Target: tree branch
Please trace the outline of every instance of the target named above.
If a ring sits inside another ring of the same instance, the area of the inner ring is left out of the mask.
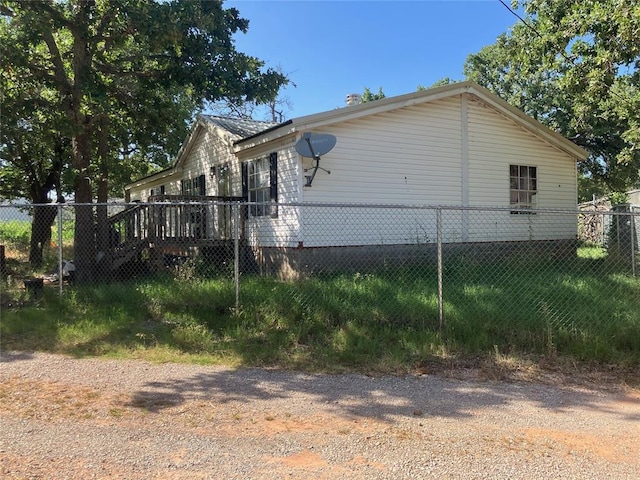
[[[68,95],[72,93],[72,89],[73,87],[65,71],[64,66],[59,49],[53,36],[50,29],[45,29],[42,33],[45,42],[49,50],[54,67],[54,79],[61,89],[61,93]]]
[[[49,14],[49,17],[62,25],[70,30],[74,30],[74,24],[62,15],[60,11],[54,8],[53,8],[52,4],[46,1],[42,1],[40,2],[34,2],[35,5]],[[28,4],[30,2],[24,2]]]

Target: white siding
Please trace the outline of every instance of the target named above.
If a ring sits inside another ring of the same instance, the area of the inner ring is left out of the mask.
[[[331,175],[319,170],[311,187],[304,187],[303,198],[305,202],[370,203],[382,204],[459,204],[461,196],[460,154],[461,123],[459,109],[459,98],[452,98],[422,105],[409,107],[337,124],[319,131],[337,136],[337,144],[331,152],[322,157],[320,166],[331,171]],[[305,169],[311,165],[311,159],[304,158]]]
[[[469,206],[509,207],[509,164],[536,166],[538,186],[537,209],[575,209],[577,205],[577,191],[576,160],[548,144],[492,109],[470,99],[468,105]],[[483,214],[471,214],[468,241],[508,240],[539,240],[575,238],[577,233],[577,221],[554,221],[557,216],[541,214],[533,215],[513,215],[508,211]]]
[[[130,189],[130,196],[131,200],[147,201],[152,189],[165,185],[165,195],[181,195],[181,179],[192,179],[205,174],[205,195],[217,195],[217,186],[216,179],[210,176],[210,167],[231,161],[235,161],[235,157],[231,148],[231,140],[226,139],[203,127],[199,126],[186,157],[170,177],[143,183]],[[236,168],[232,173],[232,179],[240,175]],[[240,195],[240,193],[234,192],[234,194]]]
[[[246,237],[249,244],[255,246],[286,247],[297,247],[300,240],[300,209],[296,207],[279,206],[277,219],[269,216],[253,217],[249,216],[246,222]],[[289,140],[278,145],[277,173],[278,203],[286,204],[299,202],[299,184],[298,179],[300,172],[300,165],[298,156],[295,150],[293,141]],[[251,159],[256,159],[268,155],[274,150],[262,149],[252,153]]]
[[[335,134],[338,140],[335,148],[321,159],[321,166],[331,171],[331,175],[319,170],[312,187],[304,187],[304,202],[464,206],[464,200],[470,206],[509,207],[509,164],[538,166],[538,207],[547,209],[576,208],[576,161],[490,108],[468,98],[466,112],[461,107],[460,96],[334,125],[320,132]],[[435,210],[369,210],[361,208],[328,209],[308,208],[303,212],[304,246],[395,244],[431,242],[436,238]],[[577,230],[576,219],[542,214],[533,215],[514,215],[508,212],[449,211],[443,213],[443,241],[448,242],[539,240],[575,238]],[[462,168],[462,157],[467,157],[467,169]],[[305,168],[310,166],[310,160],[304,159]],[[461,144],[467,138],[467,149]],[[469,190],[463,196],[464,184]]]
[[[217,188],[217,179],[210,176],[210,170],[212,166],[217,166],[228,162],[232,162],[231,176],[232,192],[233,195],[240,195],[237,189],[240,173],[237,167],[233,168],[236,161],[231,147],[232,141],[204,128],[201,128],[201,133],[197,135],[189,152],[182,166],[182,179],[192,179],[204,174],[205,176],[205,195],[218,195]],[[176,187],[178,195],[180,192],[180,182],[178,181]]]
[[[304,130],[302,126],[285,136],[253,145],[234,154],[231,138],[201,127],[171,184],[164,181],[167,195],[180,193],[180,180],[205,175],[206,195],[217,195],[216,180],[209,175],[211,166],[230,162],[232,195],[240,196],[242,192],[241,163],[278,152],[278,217],[249,217],[246,222],[246,237],[253,246],[298,247],[302,241],[305,247],[351,245],[406,244],[436,241],[435,209],[410,210],[389,208],[375,210],[358,207],[346,207],[339,210],[315,207],[285,207],[289,203],[314,203],[509,207],[509,164],[536,166],[538,178],[538,207],[545,209],[575,208],[577,187],[575,159],[535,135],[521,125],[471,95],[464,93],[440,99],[341,121],[313,130]],[[535,240],[576,238],[576,220],[564,221],[543,213],[535,215],[513,215],[507,210],[487,213],[444,210],[443,241],[448,242]],[[322,156],[319,166],[331,172],[318,171],[311,187],[304,187],[304,169],[311,166],[312,160],[298,156],[294,147],[296,141],[305,131],[334,134],[338,142],[332,151]],[[155,183],[148,183],[146,191],[134,192],[143,200]]]
[[[462,201],[460,97],[455,97],[422,105],[407,107],[397,110],[335,125],[321,132],[336,135],[338,140],[335,148],[321,159],[321,166],[331,171],[331,175],[319,170],[311,187],[304,187],[304,202],[325,202],[424,205],[460,205]],[[429,243],[435,240],[435,210],[421,210],[371,209],[351,207],[339,209],[306,208],[304,212],[304,246]],[[304,159],[305,168],[311,165],[310,159]]]
[[[151,189],[158,189],[164,185],[165,187],[165,194],[175,194],[179,193],[179,173],[175,173],[171,175],[160,179],[152,180],[132,186],[129,191],[129,201],[142,201],[146,202],[151,193]],[[173,191],[176,184],[178,185],[178,192]]]

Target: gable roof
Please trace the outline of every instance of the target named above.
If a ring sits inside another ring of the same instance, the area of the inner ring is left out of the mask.
[[[234,142],[240,150],[253,147],[290,134],[324,127],[349,120],[406,107],[430,102],[459,95],[468,94],[480,99],[492,108],[530,132],[573,157],[579,159],[587,158],[588,152],[567,139],[511,105],[487,89],[471,81],[464,81],[403,95],[336,109],[324,112],[296,118],[266,130],[238,140]]]
[[[139,186],[145,183],[170,177],[176,173],[181,163],[187,158],[196,138],[202,129],[218,129],[220,135],[228,134],[233,141],[254,135],[278,125],[274,122],[259,121],[248,119],[240,119],[234,118],[200,114],[197,117],[188,135],[177,154],[171,166],[138,179],[135,181],[125,185],[125,190],[134,186]]]
[[[243,138],[257,134],[279,124],[274,122],[260,121],[249,119],[242,119],[200,114],[197,118],[202,121],[207,122],[228,132],[238,137]]]
[[[255,135],[262,131],[267,130],[277,124],[273,122],[269,122],[246,119],[240,119],[200,114],[197,117],[189,135],[178,152],[172,168],[176,169],[186,160],[195,142],[196,138],[204,128],[221,136],[229,136],[231,141],[234,142],[242,138]]]

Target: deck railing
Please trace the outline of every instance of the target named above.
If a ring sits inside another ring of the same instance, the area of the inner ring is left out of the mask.
[[[147,241],[151,244],[175,243],[192,244],[200,242],[233,239],[233,230],[232,209],[234,202],[240,202],[242,197],[202,196],[164,195],[149,196],[149,202],[139,203],[109,218],[110,234],[114,238],[110,243],[114,247],[125,243]]]
[[[214,196],[156,195],[155,195],[148,198],[149,214],[150,240],[155,243],[170,242],[196,243],[208,240],[229,240],[233,238],[232,208],[234,202],[242,202],[242,197]],[[244,229],[240,228],[240,233]]]

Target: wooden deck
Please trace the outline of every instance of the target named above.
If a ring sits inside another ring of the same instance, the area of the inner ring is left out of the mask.
[[[110,252],[112,269],[116,269],[135,258],[145,249],[150,248],[169,253],[190,252],[203,247],[219,247],[228,245],[234,241],[234,216],[239,220],[238,230],[241,241],[244,228],[244,213],[239,211],[237,216],[233,215],[234,204],[243,200],[239,197],[189,196],[176,195],[156,195],[149,198],[148,202],[135,204],[109,218]]]

